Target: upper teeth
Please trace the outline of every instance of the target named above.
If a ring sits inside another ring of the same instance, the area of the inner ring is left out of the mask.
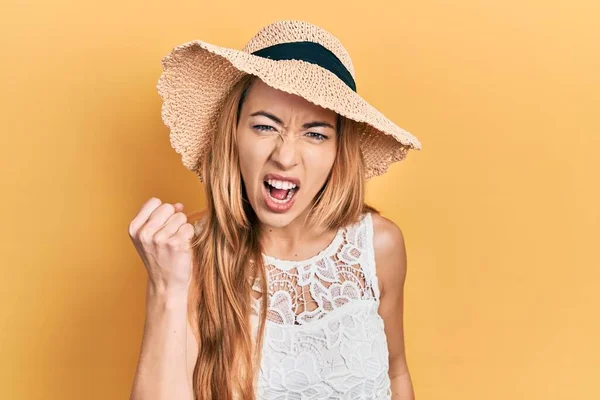
[[[269,185],[270,185],[278,189],[283,189],[287,190],[296,188],[297,185],[291,182],[287,181],[283,181],[271,179],[267,181]]]

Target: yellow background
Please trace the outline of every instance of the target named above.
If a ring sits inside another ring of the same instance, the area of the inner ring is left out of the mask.
[[[4,1],[0,12],[2,141],[0,148],[1,205],[0,390],[1,399],[128,399],[137,361],[144,319],[145,271],[127,235],[127,225],[143,202],[153,195],[167,202],[183,201],[187,211],[203,207],[201,186],[170,147],[155,86],[161,71],[160,59],[176,45],[196,38],[239,49],[263,25],[277,19],[306,19],[328,29],[344,42],[356,65],[359,92],[392,119],[421,139],[424,147],[369,184],[368,200],[403,229],[408,251],[405,322],[408,360],[418,400],[600,399],[599,244],[600,216],[599,163],[600,133],[600,6],[598,1],[484,0],[389,2],[306,1],[302,2],[190,1],[12,1]]]

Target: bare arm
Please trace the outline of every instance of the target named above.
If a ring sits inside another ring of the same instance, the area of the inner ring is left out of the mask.
[[[187,217],[182,211],[183,207],[181,203],[172,204],[162,202],[156,198],[152,198],[145,202],[129,226],[129,235],[148,272],[146,303],[146,316],[139,360],[134,379],[130,400],[194,400],[194,392],[192,388],[192,376],[198,352],[195,337],[188,319],[188,295],[192,265],[192,256],[191,241],[194,235],[194,226],[187,222]]]
[[[193,400],[192,375],[197,355],[197,349],[187,316],[187,292],[179,295],[167,295],[156,291],[149,283],[147,293],[146,317],[140,355],[130,400],[164,400],[168,399]]]
[[[414,400],[415,396],[410,375],[407,364],[405,352],[403,321],[403,311],[404,285],[407,267],[407,260],[404,239],[401,231],[394,222],[373,213],[375,254],[378,274],[381,285],[381,301],[379,311],[384,322],[389,351],[389,374],[391,382],[392,400]]]

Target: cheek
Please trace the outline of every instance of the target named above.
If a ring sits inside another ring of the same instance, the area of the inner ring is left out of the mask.
[[[307,152],[304,158],[309,176],[312,176],[311,181],[315,182],[315,184],[322,185],[325,181],[334,163],[336,155],[336,150],[334,146],[326,148],[323,145],[323,148],[316,151]]]
[[[237,143],[238,147],[239,161],[241,173],[246,185],[251,184],[255,184],[259,178],[258,175],[263,167],[268,157],[265,151],[265,146],[261,146],[257,141],[252,139],[251,135],[246,132],[240,132]],[[251,189],[247,185],[247,190]]]

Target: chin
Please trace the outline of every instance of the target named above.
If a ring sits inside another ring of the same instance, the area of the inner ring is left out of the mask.
[[[288,215],[273,215],[272,213],[263,211],[257,214],[258,218],[262,224],[266,225],[271,227],[280,228],[284,227],[290,224],[293,219]]]
[[[263,206],[259,208],[257,213],[257,208],[254,208],[257,217],[261,223],[271,227],[280,228],[284,227],[288,225],[294,221],[301,213],[297,212],[293,208],[288,211],[284,213],[277,213],[270,211]]]

